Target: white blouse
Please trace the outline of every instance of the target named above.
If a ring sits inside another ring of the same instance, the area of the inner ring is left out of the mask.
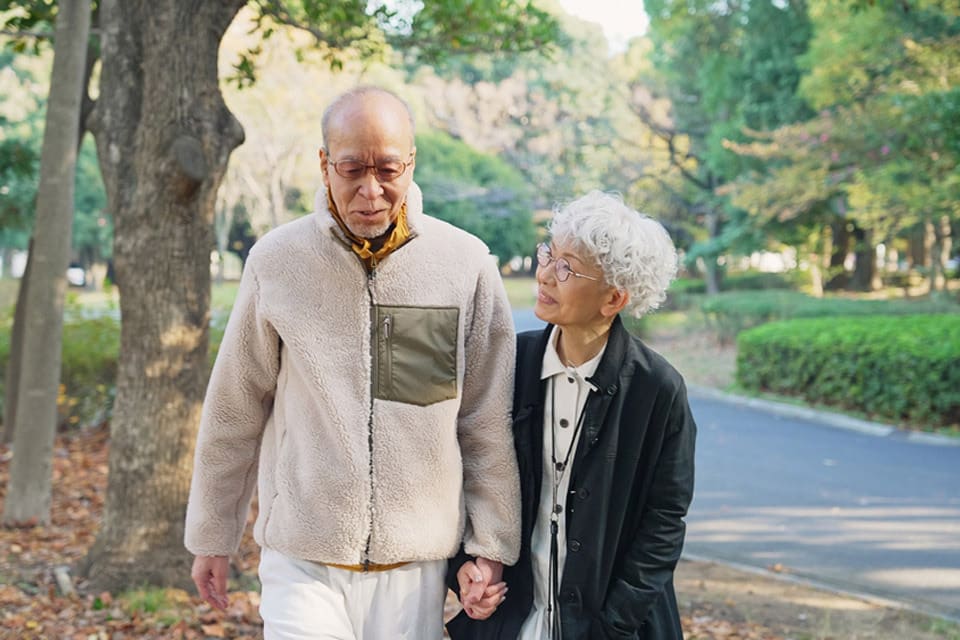
[[[557,354],[556,345],[561,331],[554,326],[543,357],[541,380],[548,380],[544,402],[543,468],[540,503],[531,543],[534,590],[533,609],[523,624],[519,640],[549,640],[549,624],[547,608],[550,598],[549,576],[550,572],[550,518],[556,503],[565,507],[570,473],[581,429],[576,429],[590,390],[597,389],[585,379],[594,374],[606,347],[590,360],[577,367],[567,367]],[[566,554],[565,517],[561,512],[558,523],[558,576],[562,578]],[[557,462],[561,462],[570,455],[563,473],[556,473],[552,457],[554,450]],[[553,489],[555,480],[559,480],[555,503]]]

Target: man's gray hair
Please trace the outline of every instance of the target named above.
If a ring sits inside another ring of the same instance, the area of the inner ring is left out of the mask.
[[[394,92],[384,88],[372,85],[360,85],[337,96],[323,112],[321,123],[321,129],[324,148],[327,148],[330,132],[330,122],[337,111],[346,104],[356,99],[371,95],[391,97],[404,107],[410,124],[411,135],[412,139],[415,131],[415,119],[409,104]],[[411,139],[411,146],[415,141]]]
[[[559,242],[570,245],[588,259],[595,260],[603,272],[606,283],[629,294],[629,301],[624,311],[639,317],[659,307],[666,297],[666,290],[677,274],[678,258],[675,247],[665,228],[657,221],[628,207],[619,195],[593,190],[578,199],[556,208],[554,217],[549,227],[550,237]]]

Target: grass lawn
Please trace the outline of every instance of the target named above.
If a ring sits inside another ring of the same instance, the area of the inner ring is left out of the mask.
[[[536,298],[536,280],[532,277],[505,277],[503,281],[511,306],[515,309],[529,309],[534,306]]]

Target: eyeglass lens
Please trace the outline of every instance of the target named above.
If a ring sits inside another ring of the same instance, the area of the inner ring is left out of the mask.
[[[538,264],[542,267],[548,266],[551,262],[555,262],[555,271],[556,277],[559,282],[565,282],[569,277],[572,272],[569,262],[563,257],[554,259],[549,247],[544,244],[539,244],[537,250],[537,256]]]
[[[389,161],[372,165],[368,165],[358,161],[352,160],[345,160],[332,163],[336,171],[341,177],[349,179],[356,179],[362,177],[370,169],[374,170],[378,180],[388,182],[396,179],[403,174],[406,168],[406,163],[399,161]]]

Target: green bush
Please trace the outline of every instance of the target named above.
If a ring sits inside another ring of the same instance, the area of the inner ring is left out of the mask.
[[[119,347],[119,322],[109,315],[93,318],[72,319],[65,322],[63,332],[61,382],[58,397],[58,411],[61,425],[97,424],[108,419],[112,409]],[[2,402],[9,351],[10,325],[8,321],[0,331],[0,402]]]
[[[716,331],[721,342],[732,342],[740,332],[771,321],[799,318],[850,316],[922,314],[941,313],[960,313],[960,306],[948,299],[906,300],[866,300],[832,297],[814,298],[798,292],[784,291],[724,292],[702,299],[700,305],[708,324]]]
[[[779,273],[752,271],[725,274],[721,282],[722,291],[794,290],[798,288],[806,276],[802,272],[796,271],[785,273]],[[706,284],[704,280],[697,278],[677,278],[671,285],[668,291],[668,307],[675,309],[685,309],[695,305],[700,296],[706,293]]]
[[[801,396],[808,401],[825,403],[856,410],[890,421],[904,420],[924,425],[952,425],[960,422],[960,315],[930,315],[835,317],[774,322],[741,333],[738,338],[736,379],[743,388]]]
[[[108,420],[112,413],[120,338],[119,321],[109,315],[86,319],[78,314],[65,319],[63,336],[61,382],[58,400],[58,409],[61,426],[70,426],[101,423]],[[0,410],[2,405],[9,346],[10,325],[8,320],[0,329]],[[210,335],[210,362],[212,366],[226,323],[226,313],[214,314]]]

